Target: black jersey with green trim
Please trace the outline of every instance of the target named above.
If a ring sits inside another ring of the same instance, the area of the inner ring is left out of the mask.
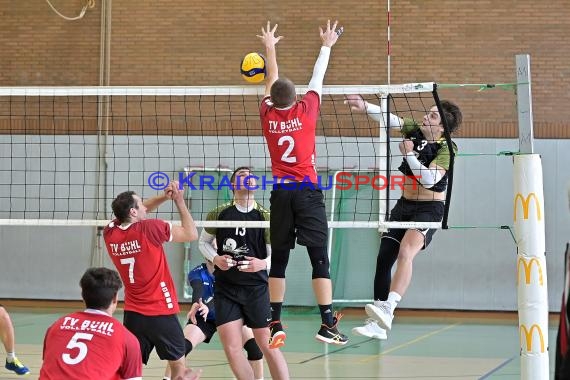
[[[436,192],[442,192],[446,191],[448,182],[448,173],[450,162],[450,149],[448,148],[447,141],[443,138],[437,141],[427,141],[416,123],[405,119],[402,131],[404,137],[413,141],[414,147],[413,149],[420,163],[428,168],[433,161],[440,167],[447,171],[438,182],[432,187],[427,189]],[[410,176],[414,175],[405,158],[404,158],[398,169],[405,175]],[[457,153],[457,145],[453,142],[453,151]]]
[[[222,228],[209,227],[204,229],[210,234],[216,236],[217,250],[218,255],[229,255],[238,260],[245,255],[262,259],[267,259],[267,249],[266,244],[270,244],[269,235],[269,229],[240,227]],[[233,201],[217,207],[208,214],[207,220],[232,221],[269,221],[269,211],[256,202],[252,209],[248,212],[240,212]],[[214,274],[217,283],[225,283],[235,285],[257,285],[267,283],[268,279],[268,275],[266,270],[251,273],[239,271],[237,267],[233,267],[226,271],[224,271],[216,267]]]

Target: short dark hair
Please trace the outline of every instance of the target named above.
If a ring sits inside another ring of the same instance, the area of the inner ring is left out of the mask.
[[[234,171],[231,176],[230,181],[231,185],[232,184],[234,183],[237,172],[241,171],[242,170],[246,170],[251,171],[251,168],[247,166],[241,166],[234,170]]]
[[[113,213],[116,217],[120,223],[127,222],[130,218],[129,214],[131,208],[138,208],[136,200],[134,199],[135,191],[125,191],[127,192],[120,193],[113,201],[111,206]]]
[[[80,284],[82,291],[82,297],[87,308],[101,310],[107,309],[111,304],[114,298],[117,294],[122,285],[121,279],[116,271],[102,267],[88,268],[80,280]]]
[[[296,92],[294,83],[290,80],[286,78],[278,78],[272,85],[270,90],[270,94],[271,100],[274,106],[280,108],[284,108],[289,106],[295,103],[296,97]]]
[[[443,100],[440,102],[443,113],[443,116],[447,122],[447,126],[449,130],[449,133],[453,133],[457,131],[461,125],[462,121],[462,114],[459,106],[452,102],[447,100]]]

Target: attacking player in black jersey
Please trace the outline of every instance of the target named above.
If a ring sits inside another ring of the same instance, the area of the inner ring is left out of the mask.
[[[462,113],[456,104],[445,100],[440,103],[443,116],[439,111],[437,106],[432,106],[420,124],[411,119],[402,119],[390,113],[389,125],[401,130],[404,139],[398,146],[404,158],[399,168],[407,177],[403,189],[402,195],[390,213],[390,221],[441,222],[444,214],[445,193],[447,188],[450,159],[450,149],[444,137],[444,117],[450,133],[454,133],[462,123]],[[374,283],[374,304],[366,304],[366,312],[370,318],[364,326],[353,328],[353,333],[379,339],[387,339],[386,329],[390,331],[395,308],[410,284],[412,275],[412,262],[416,255],[430,243],[436,229],[417,229],[390,229],[382,235],[377,261]],[[364,101],[360,95],[348,95],[345,102],[350,106],[352,111],[365,112],[374,120],[379,121],[382,116],[380,107]],[[397,260],[397,268],[392,278],[391,270]],[[457,153],[457,146],[453,143],[452,150]]]
[[[253,379],[253,372],[243,352],[242,329],[244,324],[252,329],[256,343],[263,353],[273,379],[289,379],[287,364],[281,351],[269,348],[271,313],[269,300],[268,277],[270,250],[270,242],[269,229],[242,227],[214,228],[207,227],[203,230],[200,237],[200,249],[204,256],[215,264],[214,274],[216,281],[214,296],[217,329],[231,368],[237,379]],[[207,217],[207,221],[269,221],[269,211],[255,201],[254,194],[257,184],[249,167],[240,167],[234,171],[230,180],[234,195],[233,200],[210,211]]]

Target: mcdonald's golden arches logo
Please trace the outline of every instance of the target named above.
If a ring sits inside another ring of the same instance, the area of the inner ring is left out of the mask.
[[[535,208],[537,219],[538,221],[542,220],[541,209],[541,205],[539,200],[534,192],[530,192],[526,198],[520,193],[517,193],[514,199],[514,219],[516,222],[517,218],[518,201],[519,199],[522,206],[523,214],[523,219],[526,220],[529,218],[529,214],[530,200],[533,199],[534,201]]]
[[[538,336],[540,345],[540,352],[543,353],[545,352],[545,347],[544,336],[542,330],[538,324],[532,324],[529,330],[524,324],[521,324],[520,329],[520,342],[521,350],[524,348],[523,343],[523,337],[526,344],[526,351],[531,353],[532,349],[534,336],[534,331],[538,332]]]
[[[539,259],[535,257],[528,260],[523,257],[519,257],[517,263],[517,286],[520,280],[520,269],[522,264],[525,280],[525,284],[529,285],[531,281],[532,271],[533,264],[536,264],[538,278],[538,282],[541,286],[544,285],[543,267]]]

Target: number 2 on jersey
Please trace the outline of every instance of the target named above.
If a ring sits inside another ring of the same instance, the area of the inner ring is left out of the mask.
[[[294,148],[295,144],[293,137],[285,135],[281,137],[278,141],[278,145],[281,146],[285,144],[285,143],[289,143],[286,149],[281,158],[282,161],[285,162],[289,163],[293,163],[297,162],[297,157],[293,156],[290,155]]]

